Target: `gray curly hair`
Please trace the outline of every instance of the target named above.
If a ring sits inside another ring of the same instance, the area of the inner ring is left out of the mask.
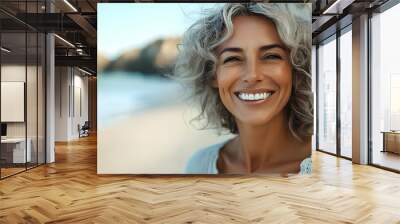
[[[183,35],[182,42],[179,46],[179,54],[175,65],[174,78],[181,81],[191,89],[194,102],[200,103],[200,114],[192,120],[205,120],[207,124],[203,128],[207,127],[221,129],[227,128],[232,133],[238,133],[237,124],[232,114],[226,109],[221,100],[217,89],[212,87],[212,82],[215,78],[217,59],[215,53],[216,47],[232,36],[233,30],[233,18],[237,16],[256,15],[263,16],[274,23],[279,36],[284,44],[289,50],[293,76],[292,93],[286,106],[289,121],[288,128],[295,137],[299,139],[313,135],[313,97],[311,87],[311,8],[309,4],[303,3],[231,3],[210,11],[208,15],[194,23]]]

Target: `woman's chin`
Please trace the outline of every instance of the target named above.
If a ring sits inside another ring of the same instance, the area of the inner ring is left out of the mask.
[[[258,117],[251,116],[253,117],[249,118],[238,119],[242,125],[251,126],[261,126],[268,125],[270,122],[272,118],[273,117],[268,116]]]

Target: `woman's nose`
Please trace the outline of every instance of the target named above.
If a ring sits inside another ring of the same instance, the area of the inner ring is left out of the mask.
[[[248,63],[246,63],[246,68],[243,75],[243,81],[251,83],[258,82],[263,80],[263,76],[261,68],[257,61],[253,60],[254,61],[248,61]]]

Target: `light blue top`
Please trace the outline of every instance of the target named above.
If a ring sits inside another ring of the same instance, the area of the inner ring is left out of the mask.
[[[220,150],[226,142],[226,141],[220,143],[212,145],[204,149],[197,151],[189,160],[186,167],[186,173],[191,174],[218,174],[217,163],[218,156]],[[303,175],[307,174],[311,174],[312,170],[312,161],[310,157],[308,157],[301,162],[300,166],[300,170],[299,174]]]

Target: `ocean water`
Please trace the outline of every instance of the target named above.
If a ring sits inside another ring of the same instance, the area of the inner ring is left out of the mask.
[[[138,73],[117,72],[107,73],[104,72],[99,75],[97,81],[98,87],[98,122],[99,128],[103,127],[122,117],[132,115],[138,112],[143,112],[144,110],[156,107],[170,105],[185,101],[186,93],[181,85],[175,81],[155,76],[151,76]]]

